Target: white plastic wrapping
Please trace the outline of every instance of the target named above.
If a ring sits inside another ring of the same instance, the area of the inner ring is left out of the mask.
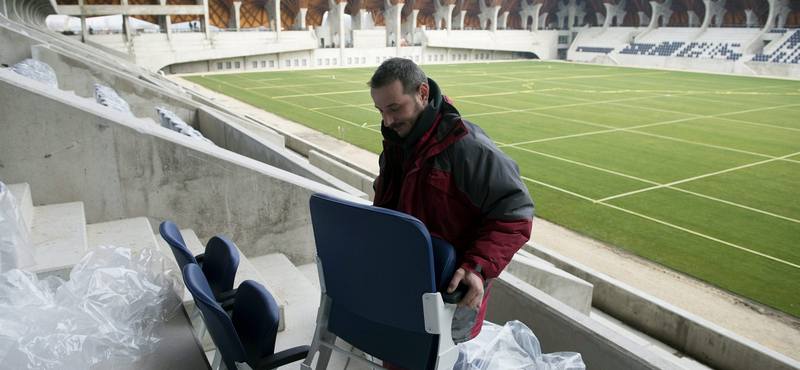
[[[32,273],[16,269],[0,275],[0,354],[5,354],[0,360],[0,370],[33,369],[85,370],[122,368],[152,353],[163,336],[163,323],[180,310],[182,293],[177,267],[154,249],[147,249],[133,255],[130,249],[110,246],[91,249],[72,270],[69,282],[53,276],[40,280]]]
[[[157,113],[161,122],[162,127],[167,128],[193,138],[198,139],[211,144],[215,144],[212,141],[202,135],[202,133],[196,130],[171,111],[162,107],[156,107]]]
[[[586,368],[579,353],[571,352],[559,352],[548,354],[542,354],[539,342],[533,332],[520,321],[510,321],[503,326],[485,321],[480,334],[470,341],[459,344],[459,357],[453,370],[585,370]]]
[[[25,76],[34,80],[56,88],[58,88],[57,76],[52,68],[47,63],[32,59],[26,59],[12,66],[11,71],[23,76]]]
[[[95,89],[94,94],[96,102],[103,105],[118,111],[132,116],[133,114],[128,103],[119,96],[113,88],[95,83]]]
[[[8,271],[17,268],[30,269],[36,265],[35,254],[35,247],[31,240],[27,227],[16,199],[2,182],[0,182],[0,273]]]

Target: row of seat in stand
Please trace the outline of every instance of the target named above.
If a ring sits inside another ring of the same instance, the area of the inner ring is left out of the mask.
[[[310,346],[298,346],[275,353],[275,344],[280,320],[278,306],[275,300],[263,285],[253,280],[245,280],[234,290],[233,285],[239,263],[239,253],[235,244],[223,236],[215,236],[210,239],[203,254],[193,255],[189,250],[178,227],[172,221],[165,221],[159,227],[160,234],[170,247],[183,275],[185,285],[191,294],[196,307],[191,314],[193,321],[201,320],[203,325],[198,327],[198,337],[203,338],[207,330],[217,349],[212,365],[214,369],[271,369],[306,358]]]

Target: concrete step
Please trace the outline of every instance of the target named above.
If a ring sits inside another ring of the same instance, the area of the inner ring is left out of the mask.
[[[12,195],[16,200],[29,233],[30,233],[32,227],[34,212],[30,187],[28,183],[19,183],[17,184],[11,184],[7,186]]]
[[[70,271],[83,255],[87,249],[87,236],[84,207],[82,202],[67,203],[34,207],[31,238],[36,248],[36,259],[38,264],[35,272],[41,278],[52,275],[68,280]]]
[[[87,244],[90,249],[99,246],[107,246],[126,247],[131,249],[133,253],[137,253],[146,248],[156,249],[163,252],[156,240],[148,219],[144,217],[125,219],[87,225]]]
[[[625,337],[642,346],[663,358],[686,370],[711,370],[711,368],[698,362],[663,343],[638,331],[597,309],[592,308],[589,317]]]
[[[306,265],[297,266],[297,268],[309,281],[317,290],[321,290],[320,285],[319,279],[318,270],[316,263],[304,264]]]
[[[276,351],[301,345],[310,345],[314,334],[320,299],[320,290],[311,282],[316,276],[316,264],[303,265],[301,269],[295,266],[282,254],[271,254],[250,258],[252,264],[286,304],[286,330],[278,334],[276,346]],[[348,361],[348,358],[338,353],[334,352],[331,357],[328,369],[368,370],[369,368],[355,361]],[[277,368],[281,370],[294,370],[298,368],[297,362]],[[336,342],[340,347],[348,349],[352,347],[340,339]],[[356,350],[362,357],[366,355]]]
[[[319,292],[291,262],[282,254],[278,253],[249,258],[249,261],[262,279],[275,295],[284,305],[286,332],[293,331],[300,325],[304,324],[299,318],[315,317],[319,301]],[[307,344],[304,340],[297,344]]]
[[[534,287],[553,297],[586,315],[590,314],[593,290],[593,285],[557,268],[553,264],[543,260],[524,250],[520,250],[512,259],[504,270]]]

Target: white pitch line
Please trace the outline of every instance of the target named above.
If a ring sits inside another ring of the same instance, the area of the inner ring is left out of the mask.
[[[655,185],[661,185],[660,183],[650,180],[644,179],[618,172],[595,166],[584,163],[571,160],[553,155],[535,151],[530,149],[517,147],[515,146],[509,146],[512,148],[536,154],[542,156],[570,163],[603,172],[609,173],[618,176],[623,177],[642,182]]]
[[[635,194],[672,186],[696,180],[730,172],[763,164],[780,160],[800,154],[800,152],[786,155],[744,165],[730,168],[723,170],[689,178],[669,183],[641,189],[604,198],[596,201],[597,202],[603,202]]]
[[[595,201],[591,198],[559,187],[542,182],[523,176],[521,176],[522,179],[531,182],[556,190],[561,192],[566,193],[585,200],[593,202]]]
[[[306,93],[291,95],[276,96],[272,99],[282,99],[304,97],[309,97],[331,95],[335,95],[357,93],[363,93],[366,91],[362,89],[362,90],[339,91],[337,92],[313,93]],[[287,89],[291,89],[296,86],[287,86],[281,88]],[[256,90],[253,88],[247,90],[249,91]]]
[[[731,247],[756,255],[796,268],[800,269],[799,265],[747,248],[689,229],[636,212],[617,206],[603,202],[597,202],[588,197],[567,190],[559,187],[531,179],[527,177],[521,177],[525,180],[559,191],[590,201],[594,203],[621,211],[639,217],[694,235]]]
[[[598,203],[605,206],[619,210],[639,217],[682,231],[713,241],[753,254],[793,267],[800,269],[800,265],[795,264],[757,251],[747,248],[698,232],[648,216],[613,205],[606,203]]]
[[[715,201],[733,206],[777,218],[796,223],[800,223],[800,220],[758,209],[740,204],[698,193],[688,190],[680,188],[670,186],[666,188],[700,197]]]

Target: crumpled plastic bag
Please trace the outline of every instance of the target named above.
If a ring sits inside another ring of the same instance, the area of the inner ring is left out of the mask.
[[[0,352],[6,355],[0,359],[0,370],[32,369],[75,370],[114,369],[125,367],[152,353],[163,337],[164,322],[181,310],[182,287],[177,267],[154,249],[145,249],[138,253],[132,253],[130,249],[110,246],[91,249],[72,270],[69,281],[53,276],[40,280],[32,273],[16,269],[0,275]]]
[[[453,369],[458,370],[582,370],[586,369],[580,354],[575,352],[559,352],[548,354],[542,354],[540,344],[533,332],[521,322],[516,320],[507,322],[504,327],[484,320],[481,332],[476,338],[458,345],[459,351],[459,357]]]
[[[26,59],[12,66],[11,71],[39,82],[53,87],[58,88],[57,77],[52,67],[45,63],[34,59]]]
[[[0,181],[0,273],[12,270],[17,268],[30,269],[36,265],[35,254],[35,247],[31,239],[26,225],[16,199],[5,184]]]

